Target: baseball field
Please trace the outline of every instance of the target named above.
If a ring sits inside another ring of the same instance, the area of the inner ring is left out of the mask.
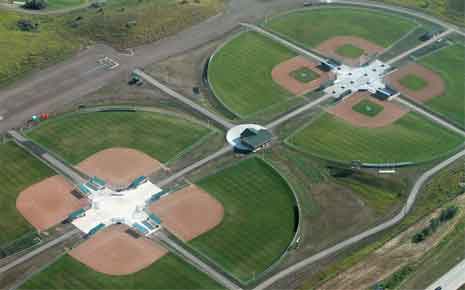
[[[397,15],[387,14],[382,12],[362,9],[340,8],[334,8],[330,9],[301,10],[277,16],[263,23],[263,26],[305,46],[310,48],[315,47],[324,41],[337,36],[355,36],[365,39],[383,47],[387,47],[412,29],[417,25],[414,22]],[[355,54],[354,49],[350,49],[350,55]]]
[[[114,147],[124,147],[139,150],[162,162],[166,162],[209,133],[210,129],[201,126],[195,122],[163,114],[148,112],[94,112],[96,113],[69,114],[45,122],[28,133],[27,136],[59,155],[69,162],[75,164],[102,150]]]
[[[234,113],[241,116],[248,116],[270,107],[273,105],[284,102],[291,96],[291,93],[282,88],[272,79],[271,72],[274,67],[284,61],[295,56],[293,52],[281,45],[254,32],[245,32],[232,39],[214,55],[209,65],[208,73],[208,77],[211,87],[215,94],[226,107]]]
[[[444,95],[434,97],[425,103],[431,109],[444,115],[463,127],[465,127],[464,121],[465,119],[465,93],[464,80],[463,76],[465,75],[465,47],[461,44],[458,44],[442,49],[433,54],[421,59],[420,63],[425,66],[438,73],[445,82],[446,88]]]
[[[292,191],[286,181],[271,167],[265,162],[258,158],[252,158],[240,162],[217,173],[195,183],[211,194],[223,204],[225,212],[222,223],[212,230],[189,243],[195,248],[208,256],[229,272],[242,281],[246,281],[261,273],[283,254],[293,238],[295,230],[297,226],[296,207]]]
[[[32,230],[32,226],[28,223],[16,209],[16,198],[20,192],[32,184],[54,174],[50,169],[20,148],[11,142],[6,144],[0,144],[0,237],[0,245],[1,245],[18,238],[22,235]]]
[[[134,274],[123,276],[109,276],[95,271],[80,263],[69,255],[66,255],[44,270],[32,277],[29,281],[22,285],[21,289],[70,289],[122,289],[127,290],[134,289],[177,289],[181,290],[188,289],[222,289],[222,287],[205,275],[176,257],[172,255],[165,256],[149,267]]]
[[[354,126],[328,113],[326,113],[301,129],[287,139],[288,144],[308,153],[327,159],[345,162],[355,160],[370,163],[415,162],[427,161],[440,156],[455,149],[463,143],[463,139],[459,136],[428,120],[415,113],[409,113],[390,125],[374,129]]]

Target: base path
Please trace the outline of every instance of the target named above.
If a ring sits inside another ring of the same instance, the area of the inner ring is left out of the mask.
[[[176,92],[171,89],[167,86],[154,79],[154,78],[142,71],[137,69],[133,72],[138,75],[143,79],[152,85],[158,88],[162,91],[173,97],[179,101],[187,105],[198,112],[205,116],[209,119],[219,124],[225,128],[228,129],[232,128],[235,125],[217,115],[211,112],[205,108]]]
[[[465,149],[436,165],[421,175],[419,179],[415,183],[410,192],[406,203],[397,215],[391,219],[377,226],[352,237],[337,244],[303,260],[275,274],[255,287],[254,290],[259,290],[266,289],[279,280],[309,265],[321,260],[338,252],[363,240],[387,229],[395,225],[403,219],[408,213],[413,205],[420,190],[425,183],[434,175],[438,172],[459,159],[465,156]]]
[[[463,285],[465,285],[465,260],[462,261],[436,281],[424,290],[434,290],[438,287],[442,287],[442,290],[455,290],[459,289]]]

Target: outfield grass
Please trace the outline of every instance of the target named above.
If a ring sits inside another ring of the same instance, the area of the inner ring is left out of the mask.
[[[71,290],[84,289],[120,289],[124,290],[135,289],[177,289],[181,290],[194,289],[222,289],[222,287],[205,275],[173,255],[169,255],[162,258],[147,268],[131,275],[119,276],[110,276],[95,271],[82,264],[70,256],[66,255],[50,266],[43,271],[34,276],[21,287],[21,289],[67,289]]]
[[[290,137],[287,142],[299,149],[326,159],[348,162],[355,160],[370,163],[413,162],[418,162],[431,160],[456,148],[463,143],[463,139],[459,136],[414,113],[409,113],[389,126],[375,129],[355,127],[344,121],[326,112],[325,114]]]
[[[239,279],[246,281],[261,273],[283,254],[293,238],[296,225],[295,201],[292,192],[286,181],[271,167],[259,158],[252,158],[240,162],[215,174],[198,181],[197,184],[216,198],[222,203],[225,209],[225,215],[222,223],[211,231],[193,240],[191,245],[214,260],[226,270]]]
[[[306,67],[302,67],[302,68],[296,70],[292,72],[291,71],[291,76],[295,79],[303,83],[307,83],[314,80],[318,78],[319,76],[317,73],[310,69]]]
[[[354,59],[359,57],[364,54],[364,50],[358,47],[351,44],[346,44],[337,48],[335,51],[338,55],[345,57]]]
[[[95,153],[111,147],[125,147],[140,150],[162,162],[166,162],[200,139],[208,134],[210,130],[188,120],[162,114],[149,112],[96,112],[94,113],[82,113],[65,115],[45,122],[28,133],[27,136],[59,155],[70,163],[75,164]]]
[[[408,89],[415,91],[423,89],[427,84],[427,81],[413,74],[408,74],[400,80],[399,79],[400,84]]]
[[[425,104],[431,108],[431,109],[444,115],[463,127],[465,127],[465,88],[464,84],[465,66],[465,46],[457,44],[453,46],[442,49],[437,52],[422,59],[421,59],[420,63],[426,66],[440,74],[446,84],[446,91],[444,95],[435,97],[430,100]]]
[[[8,242],[16,239],[33,229],[32,227],[22,216],[16,209],[16,199],[19,193],[27,187],[54,174],[50,169],[20,148],[11,142],[6,144],[0,144],[0,246]]]
[[[352,110],[361,114],[365,115],[369,117],[373,117],[383,111],[384,107],[368,100],[363,100],[355,104],[352,108]]]
[[[296,55],[285,47],[254,32],[245,32],[233,39],[217,52],[213,58],[209,66],[208,73],[209,82],[215,94],[230,110],[239,115],[244,116],[250,115],[273,105],[284,101],[290,96],[289,92],[282,88],[272,79],[271,74],[272,69],[280,63]]]
[[[58,19],[42,16],[28,16],[17,13],[4,11],[0,11],[0,52],[2,59],[0,62],[0,85],[5,85],[15,80],[23,74],[33,69],[41,68],[51,63],[59,61],[72,53],[79,47],[80,41],[75,37],[69,34]],[[28,32],[20,31],[17,26],[17,22],[22,19],[27,19],[39,25],[37,31]]]
[[[336,8],[332,9],[302,10],[273,18],[262,25],[308,47],[313,47],[330,38],[337,36],[357,36],[366,39],[384,47],[388,47],[390,45],[416,26],[414,22],[401,17],[379,11],[345,8]]]

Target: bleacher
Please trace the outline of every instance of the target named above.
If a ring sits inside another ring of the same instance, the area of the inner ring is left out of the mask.
[[[152,195],[149,200],[148,203],[151,203],[156,201],[160,199],[160,198],[168,193],[168,191],[164,190],[161,191]]]
[[[129,185],[128,189],[136,188],[140,185],[146,182],[147,181],[147,177],[143,176],[141,176],[137,178]]]
[[[144,226],[138,223],[134,223],[133,226],[137,231],[144,235],[147,235],[149,232],[149,230]]]

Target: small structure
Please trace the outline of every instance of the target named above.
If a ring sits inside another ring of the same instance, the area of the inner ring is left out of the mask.
[[[272,135],[266,128],[259,125],[253,124],[246,124],[240,125],[234,127],[229,130],[226,136],[227,142],[237,150],[245,153],[256,152],[264,148],[270,144],[272,140]]]
[[[260,129],[248,128],[242,132],[240,136],[241,143],[247,146],[251,151],[255,152],[265,147],[266,147],[266,145],[270,143],[272,139],[272,135],[269,131],[265,129]]]

